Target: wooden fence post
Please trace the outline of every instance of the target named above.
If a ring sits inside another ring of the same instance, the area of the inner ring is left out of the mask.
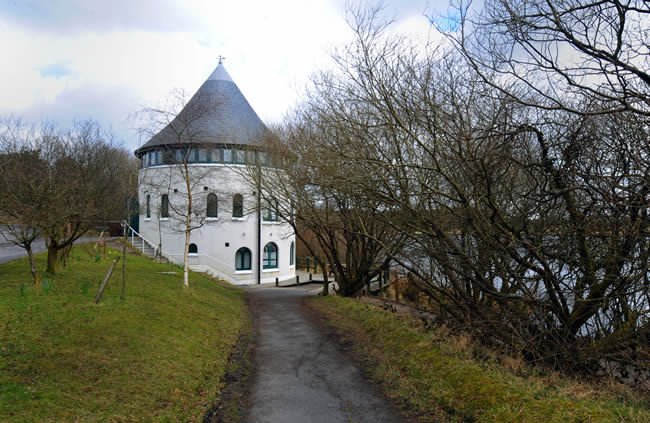
[[[122,254],[122,286],[120,299],[123,300],[125,299],[125,289],[126,279],[125,275],[126,269],[126,238],[123,239]]]
[[[102,283],[95,299],[95,303],[96,305],[99,301],[108,282],[111,276],[115,266],[120,257],[118,255],[113,261],[111,265],[105,278]]]

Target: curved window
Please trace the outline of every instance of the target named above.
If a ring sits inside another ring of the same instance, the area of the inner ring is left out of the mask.
[[[295,245],[293,241],[292,241],[290,245],[290,265],[293,266],[294,264]]]
[[[278,250],[276,244],[271,242],[267,244],[264,248],[263,263],[263,269],[273,269],[278,267]]]
[[[236,253],[235,262],[236,260],[236,270],[251,270],[251,253],[249,249],[245,247],[241,247]]]
[[[161,206],[160,217],[163,218],[169,218],[169,202],[168,195],[163,193],[161,201]]]
[[[218,204],[217,197],[214,193],[210,193],[207,197],[207,207],[206,216],[209,218],[216,218],[217,216],[218,208]]]
[[[269,221],[274,222],[278,220],[277,210],[278,206],[278,203],[276,199],[270,199],[272,200],[267,200],[266,203],[263,216],[263,220],[265,221]]]
[[[233,206],[232,217],[234,217],[238,218],[243,217],[243,198],[242,194],[235,194],[233,197]]]
[[[243,150],[233,150],[233,162],[239,164],[244,164],[245,162],[245,151]]]
[[[198,254],[198,248],[196,244],[192,243],[190,243],[188,249],[188,254]]]
[[[172,146],[158,146],[159,150],[149,151],[139,156],[142,168],[161,165],[173,165],[187,163],[191,164],[196,163],[215,163],[238,164],[255,163],[265,166],[270,166],[270,158],[266,153],[248,149],[240,149],[232,148],[223,145],[219,146],[203,146],[200,148],[193,147],[187,148],[176,148]]]
[[[151,218],[151,209],[150,205],[151,195],[147,194],[146,199],[146,218]]]
[[[168,149],[169,150],[164,150],[162,153],[162,164],[168,165],[172,165],[177,163],[176,156],[174,150]]]
[[[222,150],[223,158],[223,162],[226,163],[232,163],[233,159],[233,156],[232,151],[230,148],[226,148]]]

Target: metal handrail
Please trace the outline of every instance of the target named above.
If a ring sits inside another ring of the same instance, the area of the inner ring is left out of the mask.
[[[160,252],[160,256],[167,258],[171,262],[173,257],[183,257],[183,254],[170,254],[161,249],[156,246],[150,241],[133,229],[126,221],[122,221],[122,226],[129,229],[131,232],[131,244],[135,246],[133,239],[134,234],[141,238],[143,241],[143,251],[145,242],[154,249],[154,254]],[[213,265],[208,264],[208,266],[214,267],[215,269],[228,274],[231,275],[233,266],[207,254],[197,254],[192,256],[193,257],[199,256],[200,257],[205,257],[221,265],[225,266],[225,270]]]
[[[229,269],[233,266],[209,255],[200,253],[202,254],[192,254],[188,256],[191,257],[205,257],[211,260],[224,266]],[[173,254],[175,255],[170,255],[173,257],[183,257],[183,254]]]
[[[121,226],[131,231],[131,244],[135,246],[134,239],[134,234],[138,236],[138,237],[142,239],[142,250],[144,253],[144,247],[145,241],[154,251],[154,255],[158,255],[159,252],[161,256],[165,257],[165,256],[169,259],[170,254],[169,254],[157,246],[135,230],[126,221],[122,221]]]

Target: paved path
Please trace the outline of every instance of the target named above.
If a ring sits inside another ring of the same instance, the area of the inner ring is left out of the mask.
[[[383,397],[377,388],[364,379],[360,372],[336,347],[319,328],[310,322],[302,307],[302,300],[314,286],[304,286],[293,288],[249,288],[256,329],[255,345],[255,373],[251,394],[249,413],[245,421],[258,423],[287,422],[304,423],[401,422],[405,420],[397,414]]]
[[[4,263],[18,258],[27,256],[26,250],[14,244],[6,242],[6,240],[0,236],[0,263]],[[45,241],[42,239],[36,239],[32,245],[32,249],[34,253],[46,251]],[[75,244],[80,243],[97,241],[97,237],[82,237],[75,241]]]

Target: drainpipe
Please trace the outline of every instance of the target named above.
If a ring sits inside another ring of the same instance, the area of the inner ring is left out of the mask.
[[[256,257],[258,258],[257,269],[257,284],[261,284],[261,269],[262,265],[261,248],[261,179],[261,172],[258,164],[257,172],[258,170],[257,195],[257,252]]]

